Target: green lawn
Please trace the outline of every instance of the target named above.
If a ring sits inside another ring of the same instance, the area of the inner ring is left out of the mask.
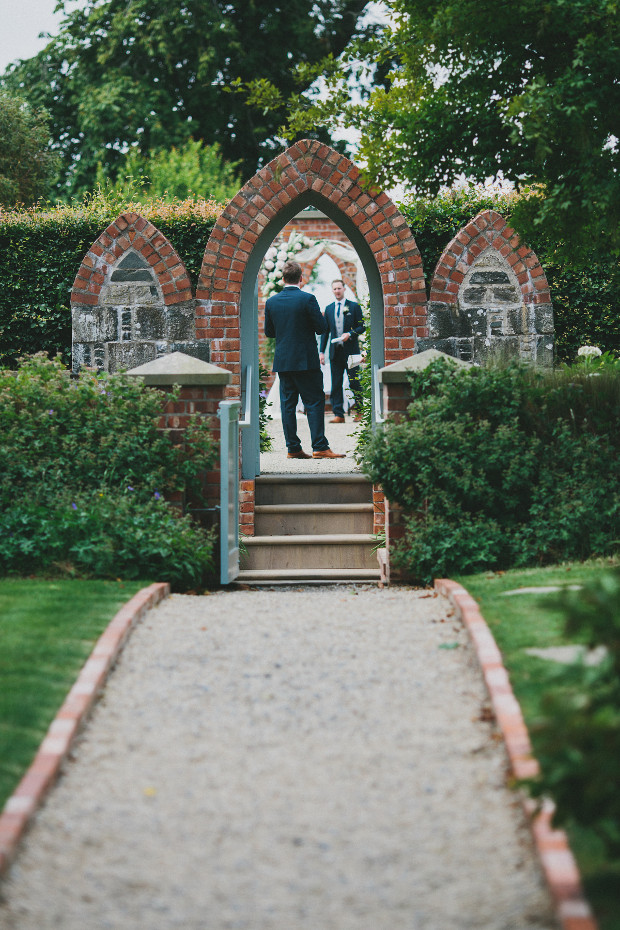
[[[33,757],[43,737],[94,644],[118,609],[148,582],[20,579],[0,579],[0,810],[14,789]]]
[[[455,577],[476,600],[501,650],[516,696],[520,702],[528,727],[541,715],[541,702],[544,695],[555,687],[560,663],[530,655],[524,650],[534,648],[540,649],[579,644],[579,636],[567,637],[564,632],[564,615],[556,602],[558,595],[552,592],[521,593],[512,595],[504,593],[521,588],[580,585],[593,580],[618,563],[617,559],[601,559],[583,563],[573,563],[540,569],[530,569]],[[583,829],[567,827],[571,846],[578,860],[589,900],[594,908],[602,930],[620,930],[620,863],[606,860],[596,839]],[[531,733],[535,755],[540,748],[537,733]]]

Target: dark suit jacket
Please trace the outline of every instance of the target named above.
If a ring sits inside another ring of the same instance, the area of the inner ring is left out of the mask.
[[[332,359],[338,346],[342,346],[347,355],[354,355],[360,353],[358,337],[365,331],[365,325],[361,308],[357,302],[346,299],[344,303],[343,324],[343,333],[349,332],[352,337],[344,343],[340,344],[331,342],[329,355]],[[329,334],[333,341],[337,336],[335,314],[336,302],[327,305],[325,312],[325,317],[329,330],[322,335],[320,347],[320,351],[324,354]]]
[[[320,368],[316,336],[327,331],[327,325],[315,296],[296,287],[286,286],[283,290],[267,300],[265,308],[265,335],[276,338],[273,371],[302,371]]]

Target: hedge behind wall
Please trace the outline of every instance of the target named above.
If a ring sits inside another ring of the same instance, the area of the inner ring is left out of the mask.
[[[44,211],[29,211],[22,213],[0,213],[0,367],[12,367],[20,355],[44,351],[53,355],[60,353],[66,365],[70,365],[71,345],[71,321],[70,298],[73,282],[84,255],[106,227],[124,210],[132,209],[149,219],[169,240],[186,264],[194,289],[199,274],[205,247],[221,206],[208,201],[188,201],[171,205],[158,202],[146,205],[95,201],[78,207],[60,207]]]
[[[64,363],[70,365],[71,341],[70,291],[83,256],[100,234],[120,213],[132,209],[151,221],[169,240],[185,264],[195,289],[206,243],[222,206],[210,201],[127,203],[96,195],[83,205],[20,213],[0,213],[0,366],[13,366],[20,355],[43,351],[61,353]],[[544,242],[527,241],[541,262],[548,279],[554,308],[557,361],[574,361],[578,346],[591,343],[605,350],[620,352],[620,268],[618,261],[603,255],[569,262],[558,257],[557,251]],[[515,194],[498,194],[473,187],[439,196],[433,200],[413,200],[398,206],[408,221],[422,255],[425,277],[429,285],[438,259],[446,245],[463,226],[484,209],[493,209],[509,220],[515,201]]]

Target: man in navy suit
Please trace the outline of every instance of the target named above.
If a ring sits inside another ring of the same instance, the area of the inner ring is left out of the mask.
[[[324,415],[325,399],[322,374],[319,362],[316,334],[323,334],[328,327],[314,295],[301,291],[302,269],[297,262],[287,261],[283,269],[284,289],[267,300],[265,308],[265,334],[276,339],[273,369],[279,375],[282,423],[289,458],[308,459],[312,457],[303,451],[297,432],[296,408],[300,396],[305,406],[311,437],[314,458],[337,458],[344,457],[333,452],[329,447],[324,431]]]
[[[321,338],[320,351],[320,363],[325,364],[325,351],[329,334],[331,338],[330,348],[331,394],[332,409],[334,416],[330,423],[345,423],[343,383],[344,373],[347,368],[349,355],[355,355],[360,353],[358,337],[366,330],[360,305],[356,302],[344,298],[345,290],[344,282],[340,279],[332,281],[332,290],[336,301],[326,306],[325,315],[329,332],[324,332]],[[361,406],[362,394],[361,384],[359,380],[359,366],[348,370],[350,388],[353,392],[358,415]]]

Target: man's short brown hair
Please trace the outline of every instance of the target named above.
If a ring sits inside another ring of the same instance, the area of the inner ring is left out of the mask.
[[[297,261],[289,260],[284,265],[282,271],[284,281],[288,284],[297,284],[302,276],[302,270],[301,266]]]
[[[344,281],[341,279],[333,279],[331,283],[333,287],[333,284],[338,283],[342,284],[344,288]]]

